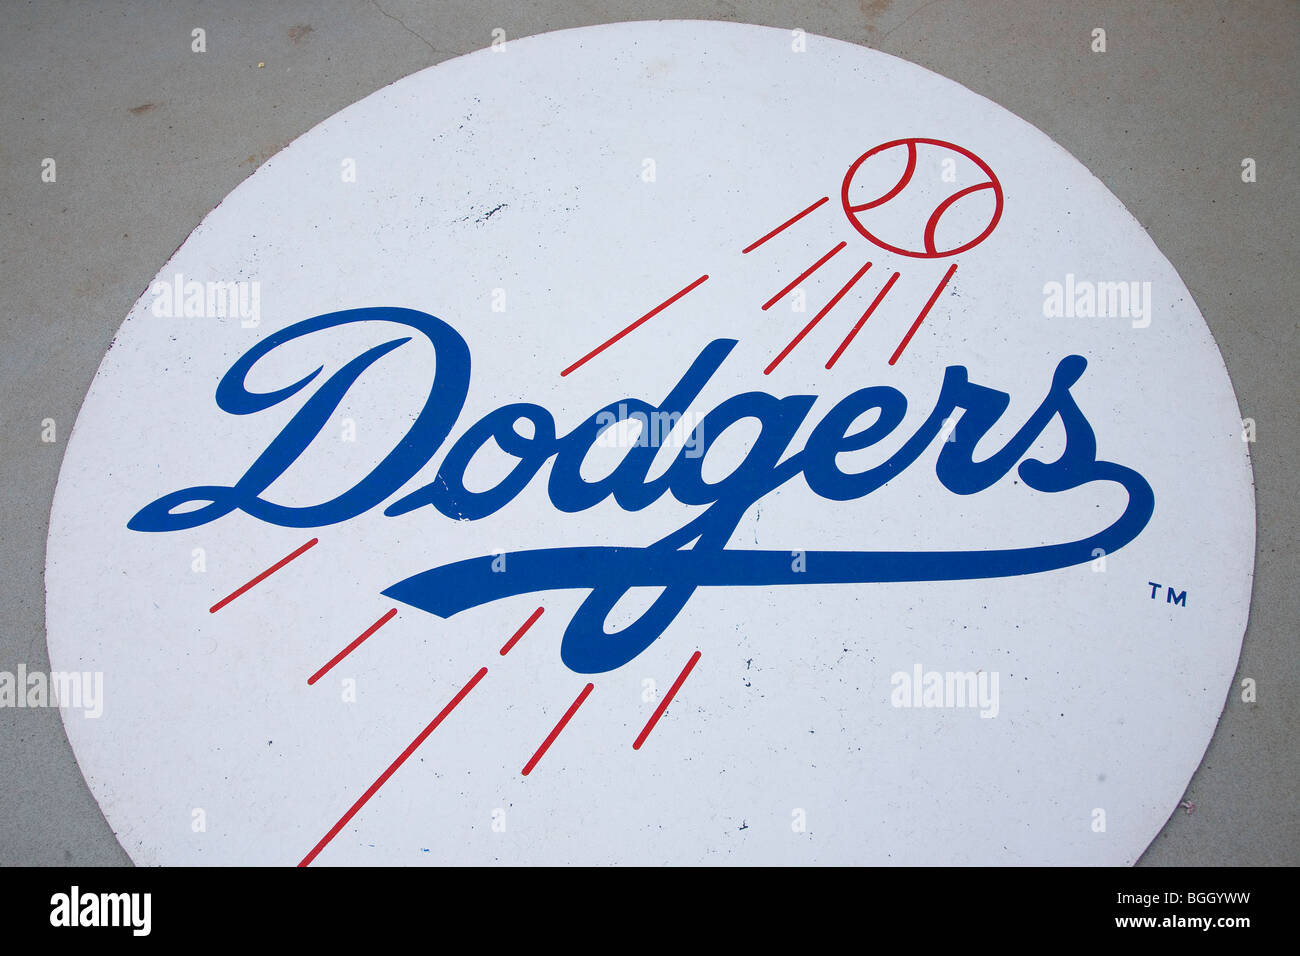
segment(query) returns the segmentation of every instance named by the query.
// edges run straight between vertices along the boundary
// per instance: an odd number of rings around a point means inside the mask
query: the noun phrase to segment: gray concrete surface
[[[1299,5],[1293,1],[877,0],[819,2],[652,0],[325,0],[54,3],[5,0],[0,5],[0,302],[0,670],[47,668],[42,575],[48,515],[65,440],[106,346],[134,300],[203,216],[268,156],[334,112],[410,72],[489,44],[495,26],[511,37],[606,21],[672,18],[725,19],[806,30],[882,49],[958,81],[1037,125],[1090,168],[1144,225],[1187,283],[1221,347],[1244,414],[1256,420],[1259,438],[1252,448],[1258,499],[1258,557],[1253,604],[1238,675],[1259,682],[1256,704],[1231,693],[1221,725],[1187,794],[1196,812],[1176,810],[1141,862],[1160,865],[1297,864],[1300,860],[1300,755],[1297,714],[1296,595],[1292,555],[1297,539],[1296,273]],[[0,865],[129,864],[83,782],[55,711],[4,709],[0,718]],[[1258,161],[1258,183],[1242,183],[1239,163],[1247,155]],[[1093,27],[1107,29],[1108,53],[1088,51]],[[208,53],[190,52],[190,30],[207,29]],[[42,158],[57,158],[57,184],[40,182]],[[41,443],[40,422],[55,419],[59,441]]]

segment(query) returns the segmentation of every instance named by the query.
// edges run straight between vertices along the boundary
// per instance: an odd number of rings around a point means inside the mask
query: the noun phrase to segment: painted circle
[[[992,169],[981,159],[969,150],[955,144],[936,139],[908,138],[881,144],[869,150],[856,159],[845,174],[841,187],[841,202],[846,216],[861,235],[882,248],[898,255],[919,258],[954,257],[973,248],[988,238],[995,228],[1003,213],[1004,197],[1001,184]],[[914,173],[918,143],[954,152],[973,162],[988,177],[985,182],[952,193],[935,207],[925,223],[922,249],[906,249],[889,243],[871,232],[862,221],[862,213],[884,205],[906,189]],[[987,223],[975,237],[951,249],[939,251],[934,243],[934,233],[943,215],[954,204],[966,196],[984,189],[993,189],[994,209]],[[854,204],[850,202],[850,192],[855,178],[865,163],[874,157],[899,147],[907,147],[908,159],[904,170],[893,187],[878,197],[866,203]]]
[[[591,27],[511,41],[410,75],[329,118],[264,164],[201,223],[126,317],[91,386],[68,444],[52,509],[46,573],[51,668],[104,674],[103,715],[61,712],[82,773],[123,846],[138,864],[763,863],[1132,864],[1173,812],[1213,733],[1234,673],[1250,600],[1255,506],[1238,407],[1215,343],[1180,277],[1114,195],[1040,131],[952,81],[870,49],[815,37],[794,54],[786,30],[672,20]],[[987,162],[1008,198],[996,231],[948,262],[883,250],[849,227],[828,197],[864,148],[908,140],[952,143]],[[621,497],[582,499],[639,448],[632,425],[557,465],[546,444],[607,409],[657,407],[699,363],[712,369],[638,481],[615,480]],[[707,579],[644,650],[614,669],[574,670],[561,652],[574,617],[624,629],[660,598],[656,566]],[[990,577],[1003,554],[1091,540],[1143,501],[1136,475],[1151,489],[1151,514],[1131,542],[1047,571]],[[735,495],[792,474],[696,541],[694,559],[664,560],[740,468]],[[442,618],[385,591],[438,568],[440,585],[419,600],[474,605]],[[162,503],[213,508],[176,531],[144,530]],[[719,407],[738,418],[700,458],[690,429]],[[392,458],[428,461],[394,490],[364,480]],[[915,456],[869,493],[836,479]],[[945,389],[984,411],[943,411]],[[921,569],[916,554],[967,555]],[[512,494],[494,510],[485,494],[504,484]],[[301,451],[277,477],[266,462]]]

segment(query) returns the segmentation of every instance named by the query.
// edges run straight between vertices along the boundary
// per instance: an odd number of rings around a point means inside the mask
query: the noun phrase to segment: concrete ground
[[[1293,548],[1297,540],[1296,274],[1299,5],[1291,0],[1102,2],[1098,0],[803,0],[531,0],[280,0],[276,2],[103,0],[88,4],[3,0],[0,4],[0,464],[0,670],[46,669],[43,574],[48,515],[66,437],[94,373],[123,316],[176,247],[225,195],[277,150],[330,115],[392,81],[445,59],[488,45],[498,26],[510,37],[609,21],[674,18],[723,19],[805,30],[878,48],[954,79],[1035,124],[1082,161],[1124,202],[1183,276],[1221,348],[1244,415],[1255,420],[1258,551],[1253,603],[1237,678],[1257,681],[1255,704],[1231,693],[1218,731],[1186,794],[1195,811],[1176,810],[1141,862],[1159,865],[1300,864],[1300,760]],[[3,709],[0,719],[0,865],[129,864],[83,781],[55,710]],[[1106,29],[1107,53],[1089,51],[1091,30]],[[57,160],[57,184],[41,183],[41,161]],[[207,30],[207,53],[191,52],[191,30]],[[58,442],[40,442],[41,421],[55,419]],[[1257,160],[1257,183],[1241,181],[1244,157]]]

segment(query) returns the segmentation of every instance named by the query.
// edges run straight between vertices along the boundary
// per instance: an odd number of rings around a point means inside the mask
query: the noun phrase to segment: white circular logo
[[[506,43],[411,75],[330,118],[266,163],[204,220],[138,301],[106,356],[79,416],[56,491],[48,551],[48,637],[54,670],[103,674],[102,712],[62,712],[82,771],[125,849],[140,864],[751,863],[1132,863],[1168,818],[1210,740],[1231,681],[1249,608],[1254,500],[1236,400],[1209,331],[1175,271],[1107,189],[1039,131],[955,83],[878,52],[797,32],[722,23],[664,22],[595,26]]]

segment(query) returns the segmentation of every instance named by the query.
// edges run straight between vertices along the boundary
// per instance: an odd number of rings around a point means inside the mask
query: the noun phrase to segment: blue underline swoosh
[[[960,551],[790,551],[715,549],[674,550],[660,547],[578,547],[530,550],[477,557],[430,569],[402,580],[382,592],[387,597],[443,618],[507,597],[548,590],[649,587],[735,587],[968,580],[1016,576],[1053,570],[1093,561],[1098,550],[1108,554],[1121,548],[1143,531],[1154,509],[1154,498],[1145,482],[1129,486],[1130,498],[1126,511],[1110,527],[1091,537],[1067,543],[1015,549]],[[792,555],[801,554],[803,570],[793,570]],[[504,570],[494,570],[504,558]]]

